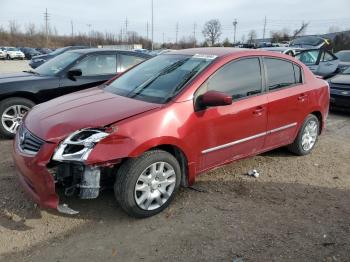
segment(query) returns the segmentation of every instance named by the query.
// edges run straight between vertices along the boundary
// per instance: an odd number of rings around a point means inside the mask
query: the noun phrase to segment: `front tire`
[[[128,215],[139,218],[149,217],[157,214],[164,210],[172,201],[180,185],[181,175],[180,165],[174,156],[167,152],[162,150],[152,150],[145,153],[137,158],[128,159],[118,170],[116,180],[114,187],[116,199],[122,208]]]
[[[31,101],[27,99],[23,98],[16,97],[14,98],[9,98],[4,100],[0,102],[0,136],[10,139],[14,137],[25,115],[35,104]]]
[[[311,115],[308,115],[300,129],[296,138],[292,144],[288,146],[289,151],[290,151],[295,154],[301,156],[309,154],[313,149],[317,142],[320,128],[320,122],[318,118],[314,115],[310,114]]]

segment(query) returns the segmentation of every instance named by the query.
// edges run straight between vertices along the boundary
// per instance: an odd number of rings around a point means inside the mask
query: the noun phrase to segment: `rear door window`
[[[91,76],[106,75],[115,74],[116,72],[116,55],[114,54],[104,54],[100,55],[90,55],[83,59],[80,63],[75,66],[73,67],[82,71],[82,76]]]
[[[144,61],[146,59],[141,57],[131,55],[119,54],[118,58],[119,60],[118,73],[123,72],[136,65]]]
[[[290,86],[296,84],[296,80],[295,76],[299,74],[299,80],[301,76],[301,75],[300,71],[295,74],[295,70],[293,64],[293,63],[281,59],[269,58],[264,58],[264,60],[267,72],[267,85],[269,90],[274,90]]]

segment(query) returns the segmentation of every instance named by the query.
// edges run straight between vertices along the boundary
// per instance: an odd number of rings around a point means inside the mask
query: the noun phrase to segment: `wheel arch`
[[[168,152],[176,158],[180,165],[181,171],[181,186],[186,187],[190,186],[189,185],[189,171],[188,160],[184,152],[178,146],[170,144],[163,144],[156,146],[146,151],[148,151],[158,149]]]
[[[1,96],[0,97],[0,102],[2,102],[4,100],[11,98],[22,98],[27,99],[31,101],[36,104],[40,103],[39,102],[35,95],[29,92],[20,92],[12,94]]]
[[[319,134],[321,134],[323,130],[323,117],[321,112],[319,111],[314,111],[309,114],[311,114],[317,117],[319,121],[320,125],[319,123]]]

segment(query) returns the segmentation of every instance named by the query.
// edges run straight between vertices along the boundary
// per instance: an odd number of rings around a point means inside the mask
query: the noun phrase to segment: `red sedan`
[[[61,212],[73,214],[77,212],[60,202],[57,192],[60,187],[67,196],[77,195],[83,199],[97,198],[102,188],[113,187],[118,204],[131,216],[146,217],[159,213],[169,205],[179,187],[193,184],[197,175],[219,166],[286,145],[296,155],[306,155],[312,151],[324,127],[328,112],[329,98],[329,87],[326,82],[315,77],[307,67],[290,56],[265,51],[228,48],[202,48],[176,51],[157,56],[133,68],[102,86],[61,97],[34,107],[27,115],[15,139],[13,154],[19,177],[24,187],[41,207],[57,209]]]

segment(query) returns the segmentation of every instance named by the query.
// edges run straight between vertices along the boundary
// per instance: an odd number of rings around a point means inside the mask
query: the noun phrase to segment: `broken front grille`
[[[28,154],[34,154],[38,153],[38,152],[44,143],[45,142],[41,139],[32,134],[22,125],[19,130],[18,142],[20,147],[22,151]]]

